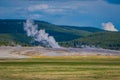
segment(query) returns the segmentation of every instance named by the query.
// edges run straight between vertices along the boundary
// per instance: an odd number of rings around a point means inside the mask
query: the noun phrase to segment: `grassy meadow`
[[[25,59],[0,59],[0,80],[120,80],[120,56],[78,56],[73,56],[69,57],[36,57]]]

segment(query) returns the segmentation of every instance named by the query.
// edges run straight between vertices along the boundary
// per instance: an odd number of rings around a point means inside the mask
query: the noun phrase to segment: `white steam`
[[[27,22],[25,23],[24,24],[24,30],[26,31],[27,35],[28,36],[33,38],[34,40],[39,42],[43,44],[48,47],[55,48],[60,48],[60,47],[56,41],[55,40],[53,36],[49,36],[49,34],[44,31],[46,30],[40,29],[42,30],[38,30],[38,25],[36,25],[33,23],[35,22],[29,19],[25,21]]]
[[[103,28],[104,30],[113,31],[118,31],[115,27],[111,22],[107,22],[109,23],[102,23]]]

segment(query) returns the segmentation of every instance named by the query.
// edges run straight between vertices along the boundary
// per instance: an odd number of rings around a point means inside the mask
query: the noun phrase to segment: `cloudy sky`
[[[120,0],[0,0],[0,19],[25,19],[29,18],[37,20],[42,20],[47,21],[51,23],[62,25],[66,25],[83,26],[91,26],[99,28],[103,28],[104,27],[103,24],[106,25],[109,23],[110,24],[114,27],[115,25],[116,29],[120,30]]]

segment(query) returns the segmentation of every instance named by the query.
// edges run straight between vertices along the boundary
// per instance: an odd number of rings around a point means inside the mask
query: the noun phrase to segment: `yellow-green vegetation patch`
[[[38,58],[33,57],[35,58],[19,59],[0,59],[0,80],[97,80],[95,79],[100,80],[120,80],[120,56],[72,56],[66,57],[68,56],[62,57],[52,57],[42,56]]]

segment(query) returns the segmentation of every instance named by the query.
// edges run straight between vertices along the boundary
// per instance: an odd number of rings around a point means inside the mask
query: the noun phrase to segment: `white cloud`
[[[103,28],[104,30],[113,31],[118,31],[115,27],[111,22],[107,22],[109,23],[102,23]]]
[[[38,4],[36,5],[32,5],[28,7],[28,11],[33,11],[31,12],[38,11],[42,11],[48,13],[56,13],[63,12],[65,10],[62,8],[60,8],[54,5],[42,4]]]
[[[29,18],[35,19],[39,19],[43,16],[39,14],[32,14],[28,16],[30,17]]]
[[[58,9],[54,8],[52,9],[46,9],[45,12],[50,13],[54,13],[63,12],[65,10],[61,9]]]
[[[28,7],[28,10],[31,11],[41,10],[48,9],[48,5],[46,4],[40,4],[38,5],[33,5]]]
[[[75,12],[82,13],[88,13],[89,12],[87,8],[88,6],[90,8],[91,5],[88,5],[88,3],[93,3],[94,2],[94,4],[96,4],[96,0],[95,2],[93,0],[92,2],[90,1],[84,1],[86,2],[82,1],[65,1],[64,4],[61,0],[60,2],[58,1],[49,1],[49,3],[45,3],[31,4],[28,8],[27,7],[28,11],[32,12],[39,11],[48,13],[53,14],[63,14],[68,13],[66,14]],[[93,10],[93,7],[92,8]]]

